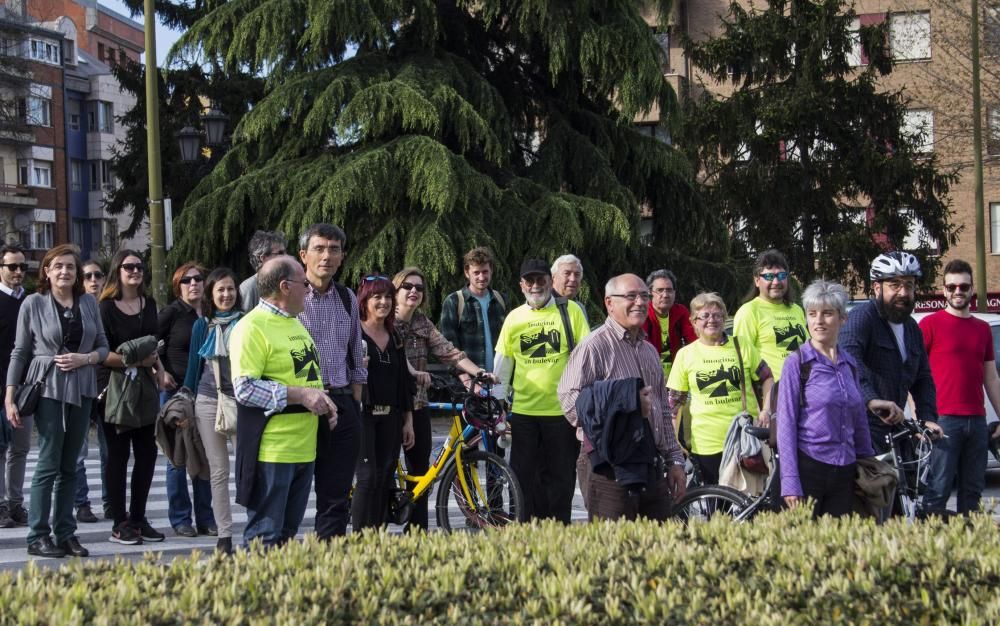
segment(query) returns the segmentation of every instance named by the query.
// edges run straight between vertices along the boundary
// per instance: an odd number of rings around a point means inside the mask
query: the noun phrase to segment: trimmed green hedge
[[[374,624],[460,623],[465,624],[527,623],[772,624],[855,623],[894,624],[1000,624],[1000,538],[996,524],[986,516],[947,525],[933,521],[913,526],[893,522],[881,528],[860,519],[813,521],[801,510],[737,525],[720,519],[693,525],[641,523],[521,526],[484,534],[400,536],[366,533],[322,546],[313,539],[265,554],[242,553],[233,558],[179,559],[167,566],[150,559],[136,564],[80,560],[54,571],[29,567],[18,573],[0,575],[0,622],[22,624],[268,624],[316,624],[355,622]]]

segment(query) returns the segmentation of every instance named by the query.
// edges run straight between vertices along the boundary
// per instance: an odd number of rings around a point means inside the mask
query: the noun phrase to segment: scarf
[[[198,352],[199,356],[207,360],[228,356],[228,346],[231,333],[236,321],[243,315],[242,311],[231,310],[226,312],[218,312],[208,323],[208,330],[206,338]]]

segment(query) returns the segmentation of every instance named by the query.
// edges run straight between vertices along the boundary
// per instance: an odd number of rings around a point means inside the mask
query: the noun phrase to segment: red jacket
[[[669,316],[671,324],[669,331],[669,344],[671,359],[675,356],[680,348],[697,340],[697,336],[690,320],[690,312],[684,305],[676,303],[669,309]],[[662,353],[661,329],[658,317],[651,303],[648,303],[647,319],[643,326],[643,330],[646,334],[646,340],[654,346],[658,353]]]

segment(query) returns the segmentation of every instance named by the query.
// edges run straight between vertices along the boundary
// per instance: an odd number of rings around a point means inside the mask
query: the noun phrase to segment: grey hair
[[[572,264],[577,266],[582,274],[583,272],[583,266],[581,260],[573,254],[566,254],[557,258],[553,263],[551,267],[551,274],[554,275],[556,274],[560,265],[567,264]]]
[[[802,297],[803,308],[807,311],[812,310],[819,310],[825,307],[832,307],[842,316],[846,316],[849,297],[847,290],[840,283],[818,279],[809,285],[805,290]]]
[[[280,293],[280,285],[282,281],[289,280],[296,273],[298,262],[291,256],[286,255],[281,257],[275,257],[272,263],[268,265],[264,271],[259,271],[257,275],[257,284],[259,293],[261,298],[272,298]]]
[[[257,230],[250,239],[248,246],[250,264],[255,271],[259,269],[263,262],[263,257],[268,254],[274,245],[287,246],[287,240],[283,232],[277,231],[271,231]]]
[[[303,232],[299,239],[299,246],[300,250],[307,250],[311,238],[317,236],[322,238],[336,241],[340,243],[342,247],[346,247],[347,241],[346,233],[338,226],[326,223],[316,223]]]
[[[660,269],[654,271],[648,275],[645,281],[647,288],[651,288],[656,279],[665,279],[671,281],[671,287],[676,290],[677,288],[677,279],[672,271],[665,269]]]

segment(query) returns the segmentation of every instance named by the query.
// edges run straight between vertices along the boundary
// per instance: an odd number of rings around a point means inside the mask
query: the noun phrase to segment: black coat
[[[590,455],[593,472],[607,476],[610,470],[618,484],[632,492],[640,491],[655,482],[655,464],[657,453],[654,437],[648,420],[641,415],[639,391],[644,385],[639,377],[614,380],[600,380],[581,390],[576,402],[578,421],[594,448]]]

